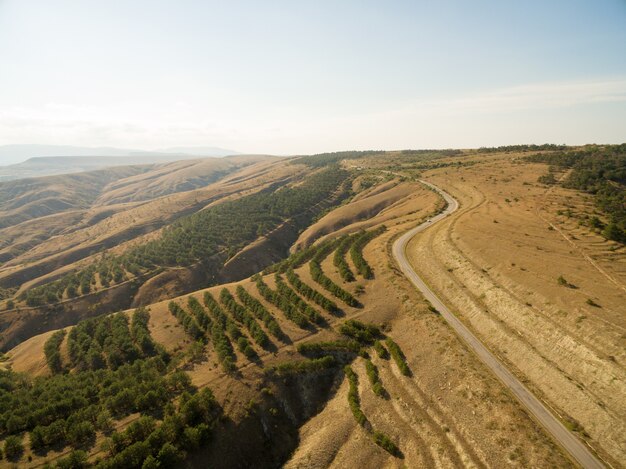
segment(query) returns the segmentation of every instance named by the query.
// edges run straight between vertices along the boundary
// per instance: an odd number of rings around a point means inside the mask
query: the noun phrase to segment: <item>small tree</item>
[[[15,435],[11,435],[6,438],[4,448],[4,452],[7,459],[16,461],[20,458],[23,453],[24,449],[21,437]]]

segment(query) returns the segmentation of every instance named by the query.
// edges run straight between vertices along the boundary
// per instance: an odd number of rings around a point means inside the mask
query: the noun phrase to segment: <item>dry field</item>
[[[577,223],[575,218],[558,215],[567,208],[578,214],[591,213],[594,207],[584,194],[559,188],[550,189],[537,183],[537,178],[546,172],[546,166],[522,163],[513,155],[494,155],[471,167],[455,169],[438,169],[425,173],[424,177],[446,190],[460,202],[462,208],[453,216],[414,238],[408,248],[415,269],[481,339],[493,351],[502,359],[551,407],[611,465],[618,465],[626,459],[626,374],[624,367],[626,336],[626,251]]]

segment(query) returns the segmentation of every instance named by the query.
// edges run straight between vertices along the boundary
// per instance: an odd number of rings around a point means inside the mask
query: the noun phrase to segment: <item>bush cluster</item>
[[[353,340],[343,340],[339,341],[311,342],[299,344],[297,347],[297,351],[303,355],[308,356],[323,356],[333,352],[347,352],[354,355],[358,355],[361,351],[361,345],[357,342]]]
[[[365,324],[357,320],[351,319],[342,323],[338,331],[342,334],[355,340],[364,345],[373,345],[377,339],[382,337],[382,334],[377,326],[370,324]]]

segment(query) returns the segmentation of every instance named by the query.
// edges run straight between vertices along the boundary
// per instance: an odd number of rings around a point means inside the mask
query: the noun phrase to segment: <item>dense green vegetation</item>
[[[312,301],[320,306],[330,313],[335,315],[340,311],[336,303],[330,300],[320,293],[302,281],[296,273],[292,269],[288,269],[286,274],[287,278],[296,291],[306,298]]]
[[[324,153],[300,157],[294,160],[293,163],[301,164],[305,164],[312,167],[319,167],[337,164],[341,161],[347,159],[358,159],[383,154],[385,151],[374,151],[370,150],[368,151],[347,151]]]
[[[275,374],[279,376],[283,376],[293,374],[302,374],[325,370],[334,367],[336,363],[334,357],[328,355],[321,358],[302,360],[287,362],[276,365],[267,369],[266,373],[271,374]]]
[[[626,244],[626,144],[619,145],[595,146],[586,147],[581,150],[565,152],[561,151],[547,154],[539,154],[526,158],[530,161],[546,163],[560,169],[572,169],[569,175],[563,182],[564,187],[580,190],[593,194],[597,207],[608,217],[608,223],[603,223],[598,217],[594,217],[589,220],[589,225],[600,230],[603,236],[611,240]],[[547,176],[543,176],[540,182],[549,183],[557,183],[553,175],[550,171]]]
[[[138,309],[133,313],[132,328],[126,314],[122,313],[83,320],[71,329],[67,339],[68,352],[71,368],[80,371],[107,368],[114,370],[123,365],[131,363],[137,360],[159,355],[162,361],[167,362],[168,357],[164,350],[156,345],[151,338],[147,326],[148,312],[143,309]]]
[[[346,180],[348,173],[334,164],[306,178],[303,183],[292,187],[275,187],[235,200],[225,202],[210,208],[182,218],[165,229],[160,237],[129,249],[122,256],[108,256],[86,268],[47,284],[30,289],[21,298],[31,306],[54,303],[64,298],[89,293],[96,284],[96,277],[100,280],[101,286],[106,287],[113,283],[119,283],[132,276],[148,272],[157,273],[162,267],[187,266],[197,262],[206,260],[218,253],[225,252],[230,257],[259,236],[272,230],[285,220],[301,215],[296,222],[304,228],[316,213],[311,208],[330,197]]]
[[[385,341],[388,349],[391,355],[402,374],[406,376],[410,376],[411,372],[406,361],[406,359],[401,349],[391,338],[387,337]]]
[[[217,424],[221,411],[211,391],[206,388],[197,393],[193,387],[182,394],[179,400],[177,409],[171,414],[166,416],[160,424],[157,420],[149,416],[144,416],[132,423],[122,432],[114,433],[105,445],[109,457],[97,464],[96,468],[157,467],[172,467],[183,464],[186,452],[196,450],[208,441],[211,431]]]
[[[350,255],[357,271],[364,279],[373,279],[373,273],[371,268],[363,256],[363,249],[369,242],[386,230],[386,226],[381,226],[381,227],[367,232],[363,232],[356,237],[350,248]]]
[[[361,353],[361,345],[359,342],[352,340],[339,340],[337,341],[315,342],[309,342],[297,345],[297,351],[301,354],[307,356],[315,356],[317,357],[327,355],[335,352],[346,353],[357,355]]]
[[[63,367],[60,351],[60,347],[64,339],[66,334],[65,330],[59,330],[51,335],[44,345],[44,353],[48,367],[53,374],[63,372]]]

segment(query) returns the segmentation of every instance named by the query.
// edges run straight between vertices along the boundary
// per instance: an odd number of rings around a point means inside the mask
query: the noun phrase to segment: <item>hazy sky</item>
[[[0,144],[33,143],[128,147],[150,149],[172,146],[216,145],[241,151],[285,154],[354,149],[385,149],[486,146],[517,143],[614,143],[626,141],[626,0],[493,0],[331,1],[53,0],[0,0]]]

